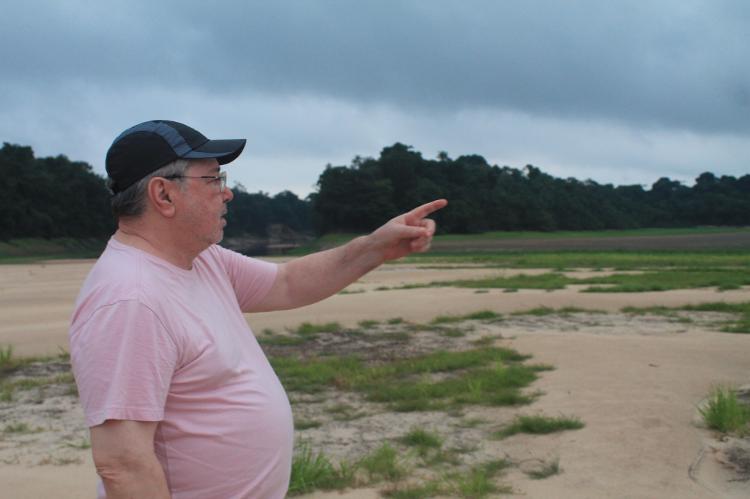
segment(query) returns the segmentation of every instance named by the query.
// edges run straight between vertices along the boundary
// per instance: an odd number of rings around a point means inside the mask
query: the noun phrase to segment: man
[[[234,197],[219,166],[235,160],[244,149],[245,140],[210,140],[192,128],[176,122],[160,120],[137,124],[117,137],[107,153],[106,164],[118,228],[86,280],[78,297],[70,331],[71,360],[91,437],[92,453],[100,480],[99,497],[200,499],[281,498],[287,493],[293,442],[293,421],[287,396],[242,315],[248,312],[282,310],[310,304],[330,296],[385,261],[428,249],[436,226],[426,216],[448,204],[445,200],[434,201],[393,219],[369,235],[357,238],[346,245],[277,265],[252,259],[216,245],[222,239],[227,203]]]

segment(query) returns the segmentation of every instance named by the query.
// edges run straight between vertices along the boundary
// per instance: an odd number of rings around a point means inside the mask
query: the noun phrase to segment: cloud
[[[229,174],[252,190],[309,192],[326,163],[348,164],[354,155],[377,155],[381,148],[401,140],[430,157],[445,149],[453,156],[476,153],[497,164],[521,167],[530,162],[553,174],[620,183],[650,183],[662,175],[688,181],[704,170],[739,175],[748,168],[750,129],[750,2],[722,0],[663,0],[659,2],[541,1],[514,2],[474,1],[291,1],[261,2],[133,1],[129,3],[39,0],[34,2],[9,2],[0,18],[2,74],[0,78],[0,139],[34,146],[38,155],[63,154],[90,162],[101,173],[104,154],[112,139],[125,128],[146,119],[167,118],[190,123],[210,137],[248,137],[248,149]]]
[[[517,111],[547,117],[604,120],[632,125],[716,132],[750,132],[750,4],[744,1],[564,2],[549,1],[507,2],[482,1],[320,2],[221,2],[208,8],[204,2],[133,2],[114,8],[110,3],[56,2],[49,0],[45,8],[20,10],[7,17],[2,28],[25,43],[1,49],[10,77],[38,81],[49,75],[68,80],[85,79],[116,91],[133,85],[196,89],[229,94],[312,95],[355,102],[383,103],[409,108],[453,111],[468,108],[488,108]],[[22,33],[33,26],[35,37],[25,38]]]

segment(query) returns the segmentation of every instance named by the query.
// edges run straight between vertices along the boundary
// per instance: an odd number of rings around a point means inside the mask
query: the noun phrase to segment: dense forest
[[[371,230],[384,220],[426,201],[442,196],[450,200],[449,207],[434,214],[442,231],[452,233],[481,232],[491,230],[585,230],[714,225],[739,226],[750,225],[750,174],[739,178],[703,173],[690,188],[669,178],[659,178],[648,191],[639,185],[616,186],[571,178],[556,178],[531,165],[521,169],[489,165],[482,156],[467,155],[452,159],[442,152],[435,160],[426,159],[406,145],[398,143],[383,149],[379,158],[355,158],[349,166],[327,167],[319,178],[317,192],[311,195],[317,232]]]
[[[317,191],[304,200],[287,191],[271,196],[265,193],[250,193],[240,184],[233,186],[235,198],[229,205],[227,236],[265,235],[272,225],[280,225],[298,232],[361,232],[373,229],[386,220],[423,202],[440,197],[449,199],[450,207],[435,214],[442,232],[462,233],[495,230],[588,230],[626,228],[714,225],[741,226],[750,225],[750,174],[739,178],[702,173],[691,188],[668,178],[660,178],[648,190],[639,185],[617,186],[572,178],[556,178],[531,165],[521,169],[491,165],[480,155],[467,155],[452,159],[442,152],[436,159],[427,159],[408,146],[397,143],[383,149],[379,158],[355,158],[349,166],[327,166],[319,178]],[[61,156],[35,159],[32,148],[5,143],[0,151],[0,239],[40,237],[106,238],[115,228],[109,209],[109,195],[104,178],[94,172],[90,165]]]

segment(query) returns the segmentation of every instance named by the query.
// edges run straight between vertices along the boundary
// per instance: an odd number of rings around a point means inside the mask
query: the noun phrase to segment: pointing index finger
[[[449,203],[444,199],[438,199],[415,208],[406,214],[406,223],[414,223],[424,218],[430,214],[444,207]]]

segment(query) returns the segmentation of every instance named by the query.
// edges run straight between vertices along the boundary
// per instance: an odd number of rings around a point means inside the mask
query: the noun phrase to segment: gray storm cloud
[[[717,132],[748,132],[750,122],[750,3],[743,1],[678,1],[649,2],[549,1],[505,2],[480,1],[288,2],[133,2],[114,8],[110,3],[37,2],[2,17],[4,35],[21,41],[1,47],[6,83],[32,80],[52,85],[71,80],[92,81],[115,90],[132,85],[202,89],[232,95],[251,91],[277,95],[314,95],[360,102],[388,103],[398,107],[450,111],[466,108],[508,109],[542,116],[599,119],[637,125]]]
[[[302,195],[310,191],[326,163],[345,164],[355,155],[376,155],[382,147],[400,140],[431,156],[444,149],[453,155],[478,153],[495,163],[519,167],[531,162],[554,174],[618,183],[651,183],[662,175],[688,182],[704,171],[737,175],[747,173],[750,143],[750,2],[724,0],[596,1],[592,0],[507,2],[426,0],[334,1],[145,1],[11,0],[3,4],[0,31],[0,140],[32,145],[39,155],[62,154],[91,163],[102,174],[104,154],[113,137],[132,124],[148,119],[169,118],[191,123],[209,136],[248,136],[248,148],[231,175],[248,187],[276,192],[289,186]]]

